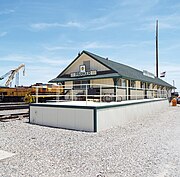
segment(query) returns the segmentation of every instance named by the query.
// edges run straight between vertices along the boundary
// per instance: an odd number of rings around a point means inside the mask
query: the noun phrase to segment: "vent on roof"
[[[90,71],[90,61],[83,61],[83,65],[85,65],[86,71]]]

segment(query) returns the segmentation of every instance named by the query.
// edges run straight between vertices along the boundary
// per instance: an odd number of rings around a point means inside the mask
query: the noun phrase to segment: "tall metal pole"
[[[158,77],[158,20],[156,20],[156,77]]]
[[[175,87],[175,81],[173,79],[173,88],[174,86]],[[175,92],[175,88],[174,89],[174,93]]]

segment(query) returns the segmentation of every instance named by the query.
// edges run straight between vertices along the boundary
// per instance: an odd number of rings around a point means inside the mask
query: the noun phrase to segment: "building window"
[[[156,88],[156,84],[152,84],[152,88],[155,89]]]
[[[145,88],[145,83],[143,82],[141,82],[141,88]]]
[[[131,87],[135,88],[136,86],[136,81],[131,80],[130,83],[130,87]]]
[[[158,86],[158,89],[161,90],[162,88],[162,86]]]
[[[121,85],[122,87],[126,87],[126,80],[125,79],[121,79]]]
[[[86,69],[86,71],[90,71],[90,61],[83,61],[83,65],[87,66],[85,67]]]
[[[73,81],[73,89],[80,89],[80,81]]]
[[[118,79],[117,84],[117,86],[126,87],[126,80],[124,79]]]
[[[120,79],[118,79],[117,84],[117,86],[122,86],[122,80]]]
[[[147,88],[150,89],[151,88],[151,84],[149,83],[147,83]]]
[[[86,89],[86,85],[84,84],[88,84],[91,82],[86,80],[81,81],[80,79],[80,81],[78,80],[74,81],[73,82],[73,89]],[[87,88],[89,88],[89,85],[87,85]]]

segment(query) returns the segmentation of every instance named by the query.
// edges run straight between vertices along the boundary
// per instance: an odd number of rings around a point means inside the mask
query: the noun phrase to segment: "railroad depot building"
[[[50,102],[42,103],[38,103],[38,102],[30,104],[30,123],[62,128],[69,129],[93,132],[97,132],[111,128],[119,125],[120,126],[136,121],[142,118],[147,119],[146,115],[166,109],[169,105],[167,98],[173,88],[171,85],[156,77],[152,74],[146,71],[140,71],[131,67],[107,59],[86,51],[82,51],[56,78],[51,80],[50,82],[60,84],[63,94],[56,93],[56,100],[50,100]]]
[[[133,100],[137,99],[158,98],[167,98],[171,96],[171,92],[174,87],[161,79],[156,77],[152,74],[147,71],[141,71],[126,65],[115,62],[106,58],[101,57],[95,54],[91,53],[87,51],[82,51],[57,77],[49,81],[49,82],[63,85],[64,91],[65,99],[71,98],[77,100],[84,99],[81,97],[77,97],[77,95],[89,95],[89,97],[93,95],[106,95],[111,96],[112,101]]]

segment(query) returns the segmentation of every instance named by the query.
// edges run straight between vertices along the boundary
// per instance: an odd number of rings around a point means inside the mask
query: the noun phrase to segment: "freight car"
[[[51,84],[46,84],[38,83],[28,87],[26,87],[22,86],[13,88],[7,87],[0,87],[0,102],[19,102],[23,101],[30,102],[34,102],[34,97],[32,96],[36,94],[36,86],[38,86],[38,95],[46,95],[39,98],[40,103],[41,102],[45,102],[45,101],[50,99],[54,99],[56,98],[55,96],[58,93],[58,94],[62,94],[63,91],[61,86],[59,86]]]
[[[35,97],[37,90],[38,87],[38,102],[46,102],[48,100],[55,100],[57,95],[62,95],[63,93],[63,87],[58,85],[51,84],[47,84],[37,83],[31,86],[31,91],[26,94],[24,98],[24,101],[27,102],[35,102]],[[62,98],[64,98],[63,96]]]
[[[0,101],[3,102],[19,102],[23,101],[24,97],[27,93],[31,91],[31,88],[29,87],[18,87],[14,88],[4,87],[0,87]]]

